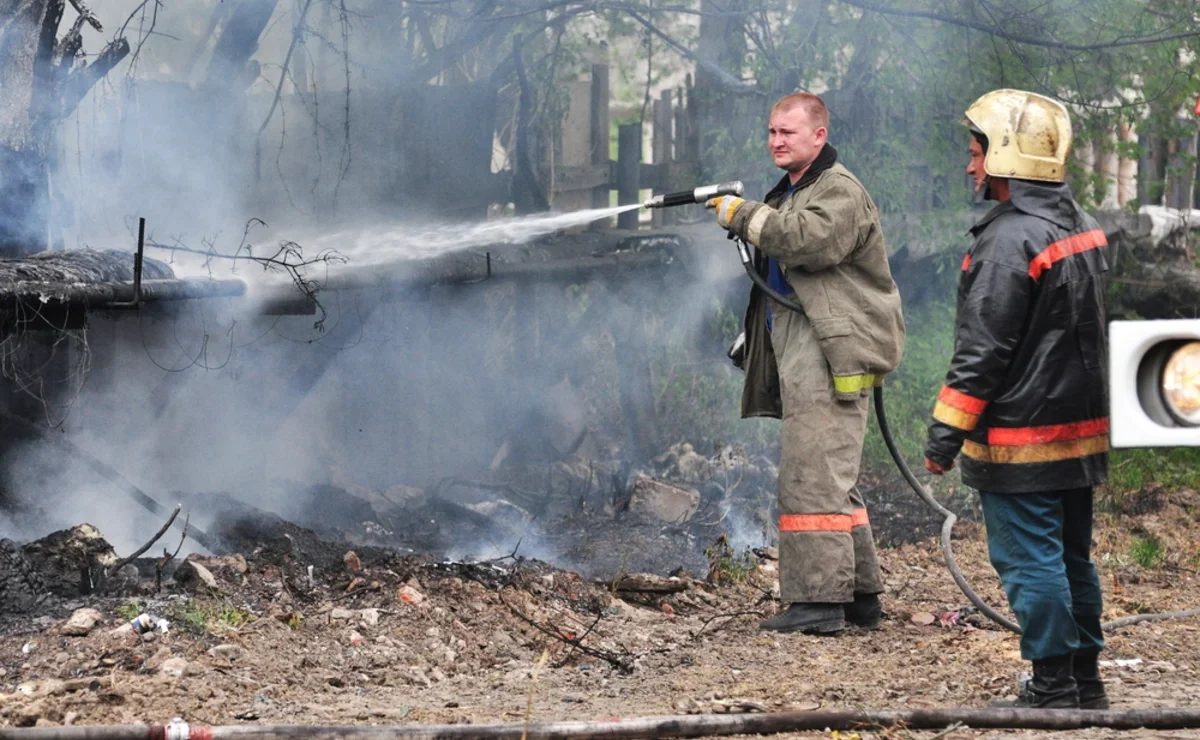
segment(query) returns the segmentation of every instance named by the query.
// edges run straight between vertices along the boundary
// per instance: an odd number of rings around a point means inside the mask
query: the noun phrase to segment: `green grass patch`
[[[241,627],[254,619],[253,613],[221,602],[199,599],[192,599],[185,604],[174,609],[171,615],[173,621],[190,628],[193,632],[207,634],[218,634]]]
[[[709,563],[707,578],[708,582],[717,585],[729,585],[747,582],[757,567],[757,561],[753,553],[745,550],[739,552],[734,550],[731,546],[726,535],[722,533],[717,540],[704,551]]]
[[[141,605],[135,600],[130,600],[116,607],[115,613],[126,620],[132,620],[141,614]]]
[[[1156,538],[1149,535],[1135,537],[1130,549],[1130,555],[1133,561],[1144,568],[1153,568],[1159,565],[1164,556],[1164,549],[1162,543]]]
[[[1168,448],[1143,448],[1114,450],[1110,452],[1108,482],[1098,490],[1098,500],[1107,508],[1119,509],[1126,493],[1140,490],[1155,482],[1169,489],[1200,486],[1200,448],[1172,447]]]

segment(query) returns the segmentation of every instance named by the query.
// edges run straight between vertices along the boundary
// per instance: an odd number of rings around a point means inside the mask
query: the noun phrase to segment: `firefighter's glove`
[[[954,463],[952,462],[947,466],[943,466],[927,457],[924,462],[926,470],[936,475],[941,476],[946,472],[954,468]]]
[[[721,196],[711,199],[706,203],[706,207],[715,211],[718,225],[726,229],[730,229],[735,215],[737,211],[745,202],[743,198],[732,196]]]

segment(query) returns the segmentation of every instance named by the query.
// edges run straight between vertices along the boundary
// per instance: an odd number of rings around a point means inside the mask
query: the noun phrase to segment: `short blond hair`
[[[784,97],[773,106],[771,113],[773,114],[778,111],[786,111],[799,106],[804,108],[808,118],[815,128],[825,127],[828,131],[829,121],[829,116],[827,108],[821,98],[814,94],[806,92],[797,92]]]

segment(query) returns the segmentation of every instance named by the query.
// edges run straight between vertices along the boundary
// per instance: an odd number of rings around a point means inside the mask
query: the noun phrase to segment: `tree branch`
[[[64,87],[62,113],[63,117],[70,115],[86,95],[89,90],[130,53],[130,46],[126,38],[118,38],[107,45],[92,63],[70,75],[67,79]]]
[[[257,132],[259,138],[268,125],[280,103],[283,87],[288,74],[290,61],[303,34],[304,22],[313,0],[307,0],[296,22],[292,38],[281,67],[279,79],[276,85],[275,94],[268,112]]]
[[[624,12],[661,39],[683,56],[701,66],[714,75],[728,91],[759,96],[766,96],[763,92],[741,81],[710,60],[700,56],[669,36],[635,10],[625,7]]]
[[[71,4],[79,14],[80,18],[84,20],[98,32],[103,32],[103,28],[97,18],[82,0],[70,0]]]
[[[934,12],[884,7],[859,0],[840,0],[845,3],[863,10],[894,16],[932,20],[948,24],[980,31],[1021,44],[1072,51],[1095,51],[1121,47],[1147,45],[1189,38],[1200,37],[1200,30],[1162,36],[1120,40],[1091,44],[1077,44],[1008,33],[997,26],[959,18]]]
[[[177,504],[170,517],[155,535],[139,549],[127,557],[114,564],[108,571],[109,573],[116,574],[126,565],[134,561],[152,547],[168,530],[177,517],[181,510],[181,504]]]

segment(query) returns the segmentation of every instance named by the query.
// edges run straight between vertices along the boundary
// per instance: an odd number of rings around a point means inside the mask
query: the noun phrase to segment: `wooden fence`
[[[607,64],[593,64],[590,79],[567,84],[568,107],[562,127],[561,141],[549,149],[556,159],[546,167],[546,193],[556,211],[610,206],[611,190],[617,190],[617,204],[632,204],[641,201],[640,191],[647,189],[657,192],[696,186],[700,170],[699,138],[688,103],[690,85],[666,91],[648,107],[647,121],[618,125],[616,159],[610,157],[610,127],[611,123],[609,69]],[[506,202],[513,175],[511,168],[493,174],[490,188],[494,202]],[[639,212],[633,211],[618,216],[618,228],[637,228]],[[657,226],[672,223],[675,214],[667,209],[653,212],[653,223]],[[648,162],[644,146],[645,126],[649,126],[650,141]]]
[[[702,170],[699,125],[693,101],[697,94],[690,82],[675,90],[666,90],[650,107],[645,125],[649,127],[651,145],[648,160],[643,162],[644,125],[633,123],[618,126],[618,151],[615,161],[609,158],[609,67],[605,64],[593,64],[590,80],[572,83],[570,106],[564,121],[562,146],[553,149],[562,154],[546,191],[557,211],[609,205],[610,190],[618,191],[618,204],[638,203],[641,188],[659,192],[689,188],[699,184]],[[1101,209],[1121,209],[1134,202],[1179,208],[1200,207],[1197,133],[1179,138],[1159,138],[1149,129],[1140,132],[1123,123],[1100,142],[1077,142],[1073,157],[1084,174],[1092,176],[1086,190],[1098,186],[1101,190],[1076,194],[1093,196]],[[504,202],[512,174],[507,171],[495,174],[494,202]],[[678,212],[668,208],[652,213],[655,227],[672,223]],[[618,228],[637,228],[639,213],[634,211],[619,216]],[[1142,140],[1146,151],[1140,158],[1123,157],[1120,152]],[[909,200],[908,212],[922,212],[930,207],[928,196]]]

